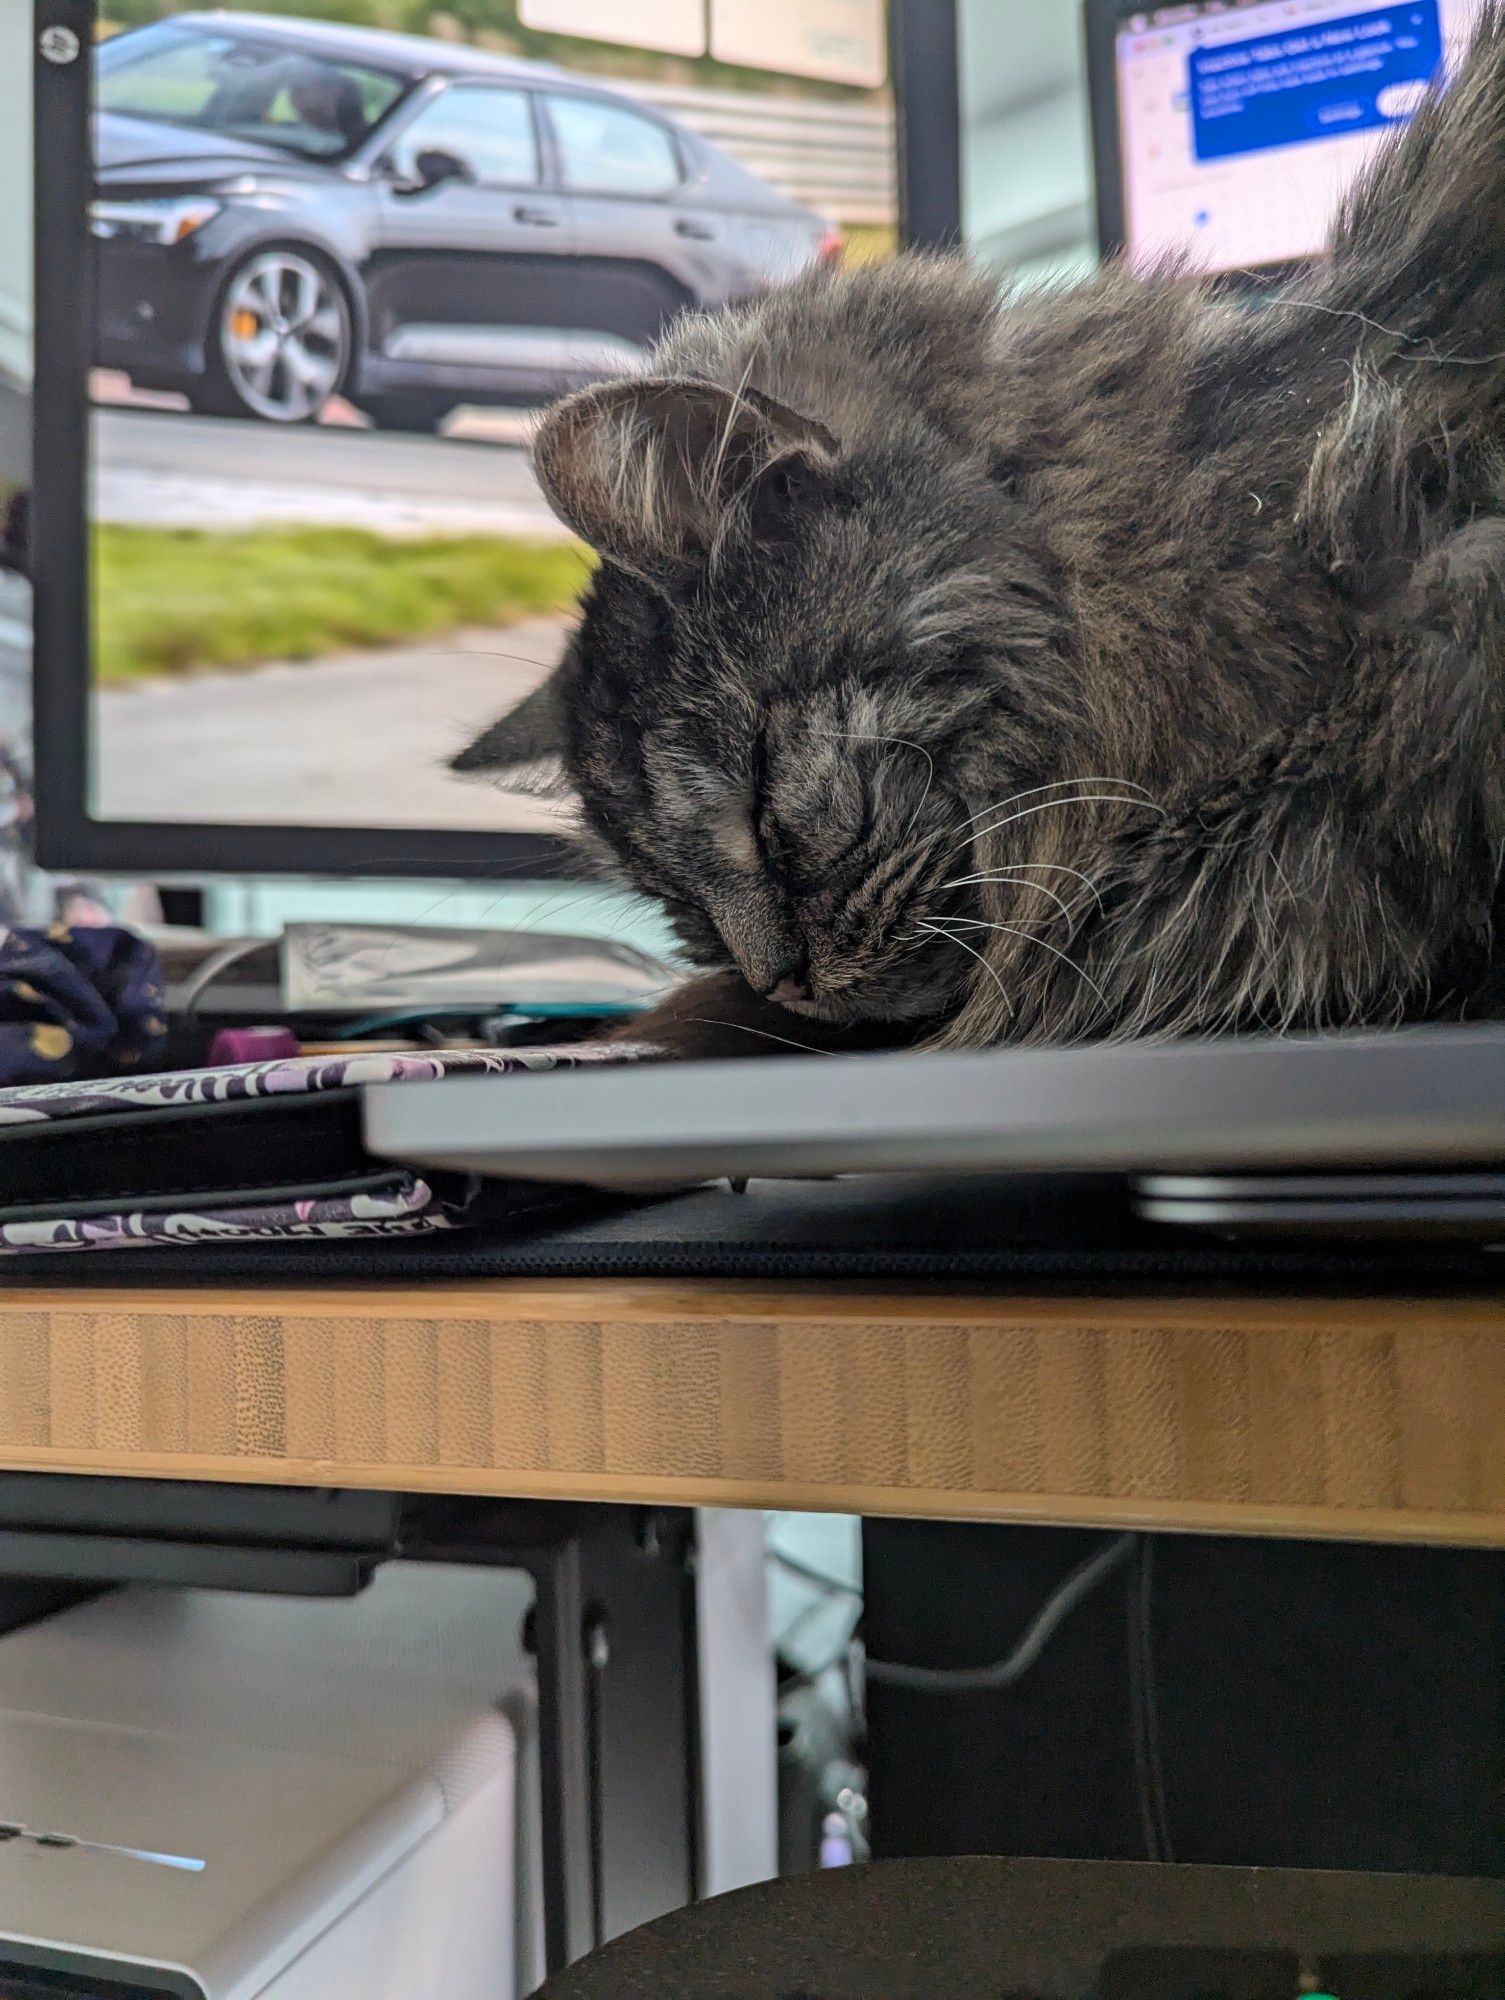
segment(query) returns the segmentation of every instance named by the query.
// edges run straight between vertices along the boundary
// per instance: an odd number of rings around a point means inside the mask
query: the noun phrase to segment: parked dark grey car
[[[431,429],[458,403],[530,403],[632,366],[676,312],[752,296],[840,246],[823,219],[782,195],[700,137],[622,93],[551,68],[426,39],[264,15],[190,14],[117,35],[97,50],[98,361],[147,389],[185,391],[194,409],[291,423],[313,419],[334,394],[350,397],[383,426]]]

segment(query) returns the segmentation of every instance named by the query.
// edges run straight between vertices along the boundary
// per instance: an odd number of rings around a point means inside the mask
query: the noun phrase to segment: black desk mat
[[[589,1196],[540,1217],[415,1239],[211,1246],[24,1256],[0,1260],[0,1284],[69,1286],[351,1283],[477,1280],[492,1277],[834,1279],[987,1281],[992,1285],[1110,1292],[1143,1289],[1470,1293],[1505,1285],[1505,1257],[1467,1245],[1409,1243],[1248,1243],[1148,1225],[1135,1218],[1122,1180],[1070,1177],[874,1177],[828,1182],[755,1182],[739,1193],[724,1184],[649,1201]]]

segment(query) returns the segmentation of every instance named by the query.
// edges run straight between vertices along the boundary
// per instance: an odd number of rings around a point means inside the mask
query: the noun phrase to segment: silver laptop
[[[367,1089],[364,1110],[367,1145],[377,1156],[458,1172],[639,1190],[754,1177],[818,1178],[854,1174],[1099,1172],[1133,1177],[1143,1212],[1157,1220],[1217,1226],[1338,1227],[1366,1219],[1382,1231],[1451,1220],[1453,1234],[1505,1236],[1505,1026],[1492,1025],[948,1055],[899,1054],[633,1066]]]

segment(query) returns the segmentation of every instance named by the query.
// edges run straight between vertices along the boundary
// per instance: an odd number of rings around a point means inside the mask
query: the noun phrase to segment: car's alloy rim
[[[317,265],[293,252],[281,250],[257,255],[238,272],[226,296],[221,323],[221,350],[229,379],[247,406],[265,418],[286,423],[314,416],[338,386],[344,371],[348,342],[348,318],[336,285]]]

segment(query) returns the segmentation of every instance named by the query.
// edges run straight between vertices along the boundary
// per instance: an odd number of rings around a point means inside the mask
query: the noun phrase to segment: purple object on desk
[[[216,1033],[210,1046],[207,1061],[210,1066],[285,1060],[299,1055],[299,1043],[292,1031],[285,1027],[226,1028]]]

